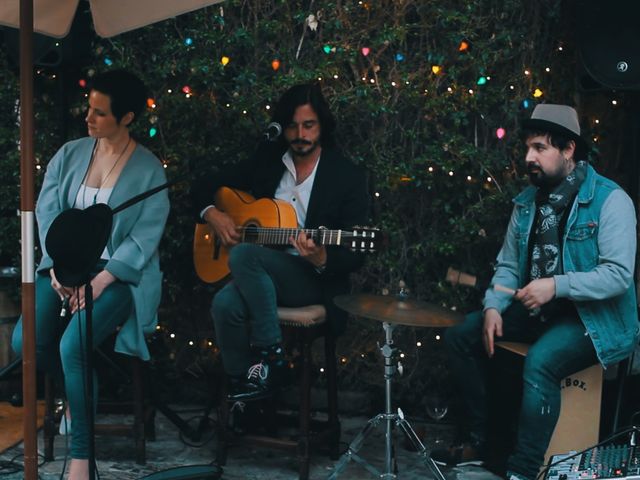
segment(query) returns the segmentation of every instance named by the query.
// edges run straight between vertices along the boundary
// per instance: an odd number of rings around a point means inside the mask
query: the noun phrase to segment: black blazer
[[[368,224],[369,208],[369,199],[365,172],[346,159],[337,149],[323,147],[308,205],[305,228],[316,228],[323,226],[332,229],[341,229]],[[213,205],[215,193],[221,186],[225,186],[247,191],[257,198],[273,198],[286,168],[281,160],[285,150],[278,144],[263,144],[253,157],[245,161],[227,168],[208,179],[200,182],[194,189],[194,203],[197,216],[207,205]],[[338,334],[345,330],[347,314],[334,305],[333,298],[337,295],[350,292],[349,274],[361,266],[363,261],[363,256],[340,246],[328,246],[326,269],[321,275],[324,302],[333,332]]]

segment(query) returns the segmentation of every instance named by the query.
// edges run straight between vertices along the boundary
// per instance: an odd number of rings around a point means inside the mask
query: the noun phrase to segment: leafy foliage
[[[352,159],[369,170],[373,222],[388,235],[388,248],[372,257],[355,279],[356,291],[396,292],[402,279],[416,298],[462,310],[478,307],[478,292],[454,288],[442,281],[449,264],[476,273],[486,273],[498,250],[510,210],[510,199],[523,183],[518,166],[522,153],[516,133],[520,119],[531,112],[521,106],[525,98],[533,105],[532,91],[539,87],[546,93],[542,100],[571,103],[573,62],[556,49],[561,25],[559,1],[543,1],[325,0],[233,0],[107,40],[94,39],[90,64],[66,71],[68,104],[62,114],[54,93],[59,86],[55,69],[41,69],[37,77],[37,156],[42,166],[64,140],[82,134],[86,91],[75,82],[112,67],[130,68],[147,81],[155,106],[135,127],[135,135],[165,162],[169,178],[190,174],[191,178],[171,189],[172,211],[162,245],[162,264],[166,275],[162,322],[169,332],[177,332],[175,348],[187,350],[186,339],[204,340],[213,336],[207,310],[212,291],[196,279],[190,260],[194,215],[189,206],[189,181],[201,175],[214,175],[217,170],[248,155],[269,117],[269,108],[287,87],[301,82],[320,81],[339,123],[338,140]],[[357,319],[341,342],[343,383],[375,388],[382,383],[380,360],[373,355],[380,325]],[[412,374],[401,380],[400,395],[420,404],[420,394],[443,374],[440,348],[429,329],[407,329],[401,336]],[[15,114],[0,118],[1,169],[0,192],[3,208],[12,210],[17,198],[18,129]],[[13,113],[18,92],[16,71],[3,67],[0,109]],[[17,223],[3,220],[0,229],[0,253],[13,259],[19,231]],[[508,132],[499,140],[494,133],[500,126]],[[66,136],[55,126],[62,115]],[[471,47],[460,51],[463,39]],[[408,347],[423,339],[423,347]],[[554,75],[544,73],[548,65]],[[158,131],[150,138],[150,127]]]

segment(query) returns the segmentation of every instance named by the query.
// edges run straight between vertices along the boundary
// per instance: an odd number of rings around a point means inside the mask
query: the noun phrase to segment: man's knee
[[[534,385],[538,385],[547,381],[559,384],[561,377],[557,372],[558,359],[539,348],[535,348],[535,343],[529,350],[525,359],[523,369],[523,380],[528,383]]]

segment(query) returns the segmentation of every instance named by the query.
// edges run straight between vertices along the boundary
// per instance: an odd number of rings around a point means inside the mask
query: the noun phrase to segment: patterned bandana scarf
[[[538,198],[536,198],[537,218],[536,229],[533,236],[534,242],[531,255],[530,280],[551,277],[556,274],[562,273],[562,267],[560,263],[561,235],[560,229],[565,211],[579,189],[586,175],[587,165],[585,161],[578,161],[573,171],[552,191],[548,193],[538,190]]]

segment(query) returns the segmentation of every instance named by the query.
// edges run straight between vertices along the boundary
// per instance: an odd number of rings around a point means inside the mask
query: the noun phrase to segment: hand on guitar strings
[[[208,209],[204,214],[204,218],[225,247],[230,247],[240,242],[241,238],[240,229],[228,214],[213,207]]]
[[[326,264],[327,256],[325,245],[318,246],[311,237],[307,236],[304,231],[300,231],[296,237],[290,236],[289,241],[294,248],[299,252],[300,256],[306,259],[316,267],[320,267]]]

